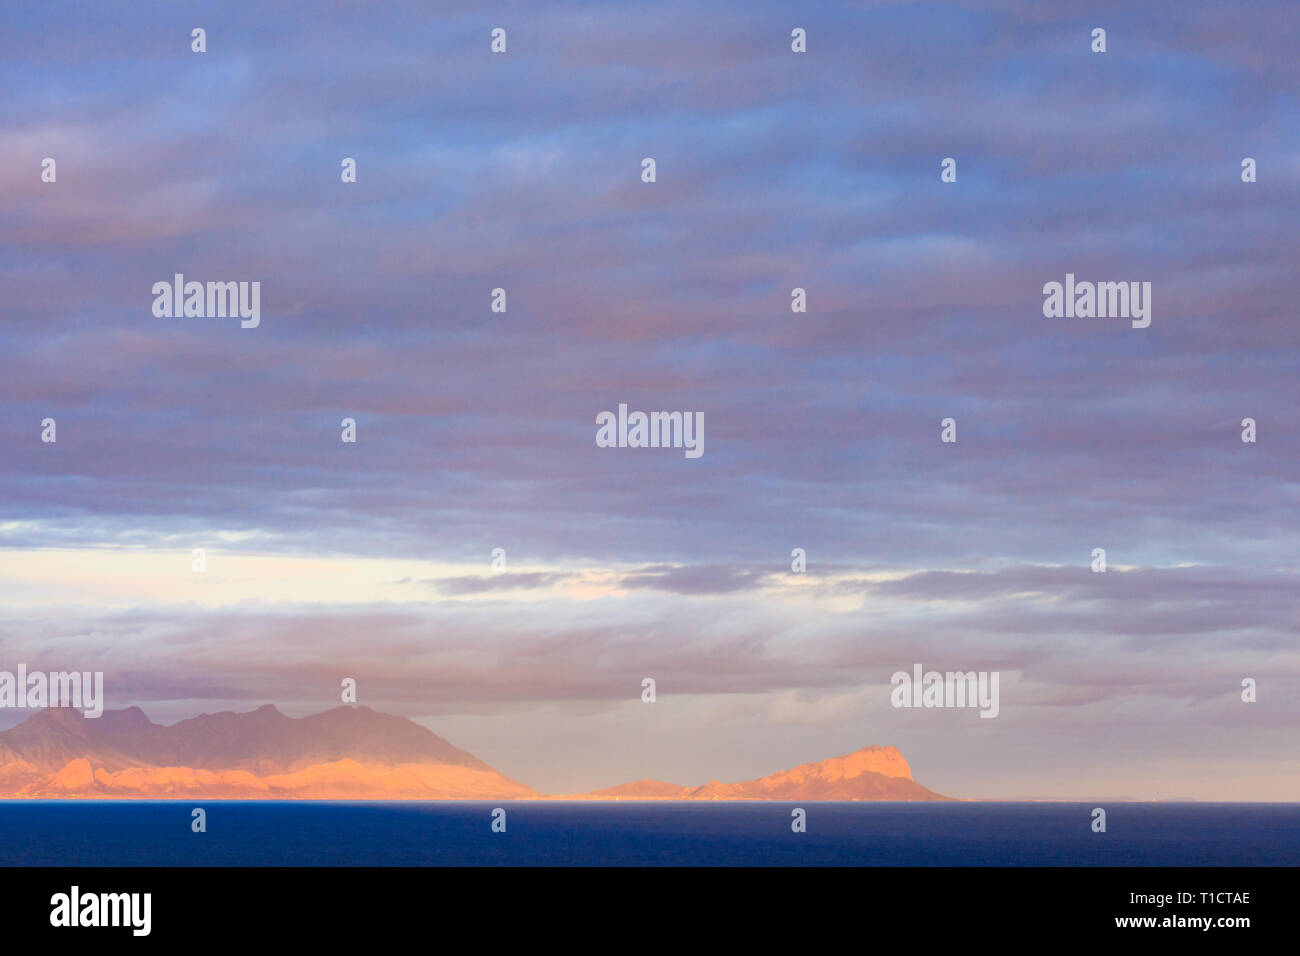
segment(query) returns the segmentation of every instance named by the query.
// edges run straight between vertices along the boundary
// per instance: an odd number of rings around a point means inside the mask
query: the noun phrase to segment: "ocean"
[[[0,801],[0,866],[526,866],[545,865],[678,866],[1251,866],[1300,864],[1300,804],[1105,803],[1107,832],[1092,833],[1092,804],[1025,803],[805,803],[806,833],[791,832],[792,803],[602,802],[399,803],[163,801]],[[191,811],[198,806],[206,811],[206,833],[191,832]],[[505,809],[505,832],[492,832],[493,809]]]

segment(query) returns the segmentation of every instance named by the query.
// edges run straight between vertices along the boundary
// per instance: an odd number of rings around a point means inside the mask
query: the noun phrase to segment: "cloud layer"
[[[587,707],[613,708],[649,674],[695,702],[683,726],[733,754],[728,721],[746,711],[778,728],[735,777],[823,756],[821,741],[899,743],[914,765],[961,766],[963,779],[923,776],[941,791],[1007,794],[1016,754],[1066,752],[1065,740],[1140,726],[1172,764],[1143,785],[1196,790],[1197,745],[1271,768],[1254,792],[1300,798],[1300,777],[1280,765],[1270,734],[1296,720],[1290,704],[1227,707],[1242,675],[1296,690],[1295,533],[1300,394],[1296,195],[1300,186],[1297,21],[1290,3],[1257,3],[1248,16],[1209,1],[1142,5],[1021,3],[741,4],[498,5],[489,13],[427,3],[225,6],[31,4],[12,11],[0,43],[0,546],[19,556],[60,548],[83,555],[237,548],[286,559],[439,561],[390,592],[271,603],[251,585],[212,608],[158,595],[95,610],[52,570],[36,591],[83,606],[41,620],[17,610],[5,624],[3,655],[101,657],[130,701],[179,709],[196,701],[311,703],[352,666],[391,707],[456,722],[507,706],[557,709],[525,746],[466,722],[457,741],[526,760]],[[998,726],[1021,727],[976,747],[988,763],[965,765],[971,728],[944,738],[876,705],[876,688],[895,668],[931,661],[1015,672]],[[1065,277],[1152,282],[1153,324],[1043,318],[1041,287]],[[152,317],[150,286],[180,271],[193,280],[260,280],[263,323]],[[595,416],[618,407],[703,411],[706,454],[596,447]],[[1137,763],[1081,746],[1070,756],[1119,789]],[[787,572],[793,547],[807,549],[810,575],[797,589]],[[592,778],[619,745],[612,729],[588,757]],[[495,547],[523,567],[500,579],[485,573]],[[1106,547],[1112,572],[1088,572],[1092,548]],[[508,29],[509,53],[487,52],[494,26]],[[790,53],[791,27],[808,30],[808,54]],[[1089,53],[1090,30],[1107,28],[1109,52]],[[207,29],[208,53],[189,52],[192,27]],[[338,441],[342,418],[357,420],[358,444]],[[958,159],[957,183],[939,182],[942,158]],[[44,417],[58,420],[58,443],[38,441]],[[341,158],[357,159],[358,182],[340,182]],[[790,312],[791,288],[807,289],[808,312]],[[958,420],[957,444],[938,441],[945,417]],[[1258,183],[1240,182],[1244,156],[1258,161]],[[38,178],[45,156],[58,160],[57,184]],[[1258,421],[1258,443],[1239,441],[1244,417]],[[657,159],[658,182],[640,182],[645,156]],[[488,309],[496,287],[509,295],[505,315]]]

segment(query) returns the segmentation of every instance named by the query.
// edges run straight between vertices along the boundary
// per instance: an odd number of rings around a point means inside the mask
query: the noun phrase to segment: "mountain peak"
[[[132,706],[121,710],[106,710],[97,720],[102,722],[100,729],[107,727],[136,730],[148,727],[155,726],[139,706]]]
[[[61,733],[82,735],[88,720],[81,711],[73,708],[56,707],[39,710],[14,728],[9,733],[25,728],[30,732]]]
[[[891,777],[911,779],[910,767],[897,748],[890,746],[867,746],[846,755],[820,762],[820,765],[845,777],[852,777],[864,772],[875,772]]]
[[[643,780],[591,792],[583,796],[598,799],[828,800],[945,800],[949,799],[918,784],[911,778],[910,769],[898,749],[891,746],[867,746],[849,754],[799,766],[752,780],[735,783],[723,783],[717,780],[695,787],[684,787],[651,780]]]
[[[225,711],[189,718],[172,725],[154,724],[139,707],[107,711],[98,719],[87,719],[79,712],[66,709],[42,710],[11,730],[0,733],[0,754],[9,754],[53,772],[78,757],[89,757],[96,766],[113,770],[133,766],[183,766],[211,770],[245,769],[260,772],[285,772],[309,765],[351,759],[361,763],[430,763],[489,770],[487,765],[407,718],[380,713],[364,706],[342,706],[302,718],[287,717],[272,703],[244,712]]]
[[[288,717],[270,703],[248,711],[205,714],[167,725],[153,723],[139,706],[105,712],[93,720],[72,709],[46,709],[0,735],[0,796],[110,796],[353,799],[497,799],[538,797],[537,793],[512,780],[412,720],[357,705],[343,705],[303,718]],[[949,800],[916,783],[902,754],[893,746],[867,746],[848,754],[798,766],[749,781],[685,787],[656,780],[641,780],[584,795],[596,799],[824,800]]]
[[[155,724],[137,707],[105,712],[99,719],[88,719],[71,710],[42,711],[0,735],[0,796],[56,796],[181,797],[208,795],[236,798],[297,797],[319,799],[506,799],[538,796],[534,791],[505,777],[481,761],[407,718],[379,713],[368,707],[342,707],[296,719],[267,704],[242,713],[228,711],[186,719],[171,725]]]

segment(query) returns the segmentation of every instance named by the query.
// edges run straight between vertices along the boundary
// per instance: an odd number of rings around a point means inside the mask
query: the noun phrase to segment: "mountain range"
[[[949,800],[912,780],[909,766],[895,747],[864,747],[851,754],[802,765],[752,780],[735,783],[711,782],[702,786],[684,787],[658,781],[645,780],[596,791],[581,796],[602,799],[678,799],[767,800]]]
[[[380,713],[364,706],[341,706],[309,717],[291,718],[267,704],[250,712],[205,714],[170,725],[154,724],[138,707],[106,712],[93,720],[72,709],[45,709],[0,735],[0,798],[401,799],[546,799],[545,795],[509,778],[410,719]],[[875,800],[949,800],[915,782],[902,755],[894,747],[868,747],[852,753],[739,783],[712,782],[695,787],[645,780],[584,794],[566,795],[562,799]]]

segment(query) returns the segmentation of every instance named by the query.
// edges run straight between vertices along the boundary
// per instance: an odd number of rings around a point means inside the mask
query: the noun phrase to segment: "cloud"
[[[669,592],[680,595],[726,594],[758,588],[771,576],[766,573],[747,569],[713,566],[697,566],[663,567],[647,567],[638,573],[628,574],[621,578],[618,586],[626,588],[645,588]]]
[[[531,572],[513,572],[508,574],[493,576],[465,576],[425,581],[421,582],[444,594],[453,595],[469,595],[503,591],[550,588],[574,579],[576,575],[569,573]]]
[[[1287,686],[1294,676],[1293,533],[1300,437],[1300,327],[1295,323],[1296,19],[1288,3],[1259,3],[1248,18],[1216,3],[1100,4],[1112,50],[1089,54],[1086,24],[1050,5],[1022,3],[829,4],[802,11],[810,52],[789,53],[789,11],[770,1],[700,14],[688,3],[508,5],[509,55],[491,56],[485,21],[454,6],[403,1],[382,6],[267,4],[257,13],[144,2],[116,12],[59,3],[15,9],[0,41],[0,501],[0,549],[126,552],[242,545],[270,558],[440,563],[392,573],[394,600],[426,599],[434,610],[391,607],[345,576],[287,584],[280,607],[259,587],[191,616],[147,590],[111,597],[87,577],[79,628],[36,629],[15,610],[0,648],[107,655],[121,688],[141,699],[327,702],[343,668],[358,670],[393,707],[609,706],[649,668],[677,692],[748,708],[747,696],[786,695],[757,713],[830,721],[903,659],[1005,667],[1049,733],[1067,734],[1070,708],[1100,727],[1115,713],[1172,730],[1192,707],[1199,722],[1290,718],[1289,704],[1248,717],[1210,706],[1246,669]],[[150,287],[174,275],[262,282],[262,326],[152,317]],[[705,457],[595,446],[595,414],[619,405],[704,412]],[[1153,282],[1153,325],[1043,318],[1041,287],[1065,276]],[[498,579],[477,574],[497,546],[521,569]],[[795,585],[787,573],[791,548],[807,549],[809,574]],[[187,48],[196,17],[208,28],[208,54]],[[1092,548],[1106,547],[1113,571],[1087,572]],[[1259,182],[1239,182],[1241,157],[1258,159]],[[957,158],[958,182],[939,183],[939,160]],[[58,159],[58,183],[39,181],[42,157]],[[58,443],[38,441],[43,418],[58,420]],[[958,420],[958,443],[938,441],[943,418]],[[342,418],[357,420],[358,443],[339,442]],[[1258,421],[1258,443],[1239,441],[1242,418]],[[343,156],[358,161],[357,183],[339,181]],[[658,183],[638,179],[646,155],[658,161]],[[790,312],[792,288],[807,290],[808,312]],[[496,287],[508,290],[506,314],[488,311]],[[59,589],[54,572],[24,602]]]

